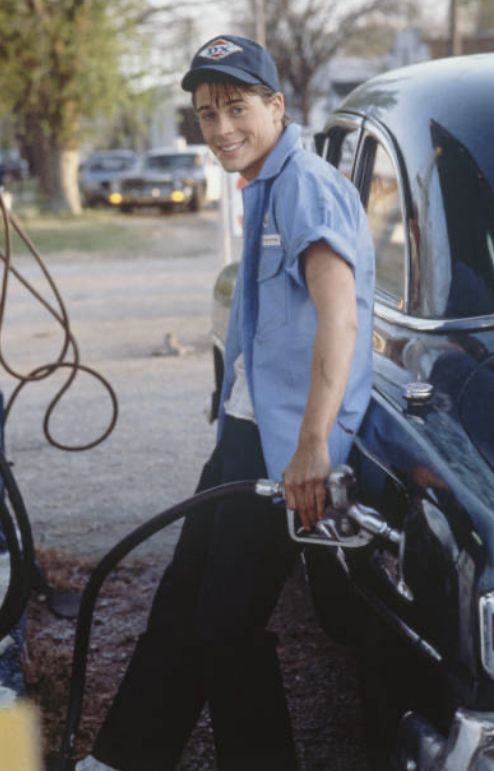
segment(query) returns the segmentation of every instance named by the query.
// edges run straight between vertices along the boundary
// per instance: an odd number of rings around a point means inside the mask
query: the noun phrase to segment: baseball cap
[[[193,91],[199,83],[207,79],[208,73],[219,73],[233,78],[243,83],[251,85],[265,85],[276,91],[281,91],[276,64],[270,53],[258,43],[244,37],[229,35],[223,35],[213,38],[201,47],[192,60],[191,67],[182,80],[182,88],[187,91]]]

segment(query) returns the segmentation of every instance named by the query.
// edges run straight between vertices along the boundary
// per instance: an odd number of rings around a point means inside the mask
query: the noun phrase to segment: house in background
[[[315,130],[321,130],[329,113],[336,108],[353,89],[375,75],[386,71],[432,59],[447,57],[449,50],[449,41],[444,38],[424,38],[418,29],[410,28],[399,31],[395,36],[391,50],[383,56],[368,59],[359,57],[333,57],[323,77],[325,96],[314,105],[311,112],[310,127]],[[481,34],[475,31],[462,37],[461,44],[463,54],[485,53],[494,51],[494,29],[487,29]]]
[[[324,84],[325,96],[316,102],[311,111],[310,126],[315,130],[319,130],[323,127],[327,117],[353,89],[370,78],[388,70],[431,59],[431,49],[428,43],[422,39],[420,32],[414,28],[409,28],[398,32],[395,36],[391,50],[385,55],[371,58],[338,56],[332,59],[320,80]]]

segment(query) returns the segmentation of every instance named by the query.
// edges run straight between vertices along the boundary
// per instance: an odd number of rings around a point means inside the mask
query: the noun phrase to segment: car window
[[[146,167],[150,169],[159,170],[170,170],[184,168],[192,168],[200,164],[200,159],[195,154],[164,154],[162,155],[157,155],[149,156],[146,161]]]
[[[367,212],[376,254],[376,289],[386,302],[400,309],[405,308],[405,264],[406,260],[405,231],[400,198],[399,183],[392,160],[384,148],[378,142],[373,149],[374,156],[367,200]]]
[[[133,159],[126,157],[101,157],[89,163],[89,170],[93,172],[115,172],[124,171],[132,167],[135,161]]]
[[[444,315],[449,318],[458,318],[494,314],[494,180],[492,174],[492,164],[489,160],[488,150],[479,151],[475,142],[465,143],[439,123],[431,120],[431,135],[434,148],[434,157],[444,209],[451,257],[451,281]]]
[[[346,176],[350,178],[352,174],[353,164],[359,136],[359,129],[345,129],[341,127],[336,127],[328,132],[327,141],[324,145],[323,150],[323,156]]]

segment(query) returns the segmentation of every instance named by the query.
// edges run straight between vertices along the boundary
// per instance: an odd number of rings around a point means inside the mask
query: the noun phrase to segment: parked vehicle
[[[17,151],[0,151],[0,186],[8,186],[13,181],[19,182],[25,179],[29,176],[29,171],[27,161],[21,157]]]
[[[123,149],[112,149],[92,152],[79,168],[79,183],[85,206],[110,205],[109,197],[114,190],[118,179],[124,174],[137,166],[139,156],[134,151]]]
[[[219,168],[205,147],[190,146],[183,150],[176,150],[172,148],[155,149],[148,152],[145,156],[141,166],[137,172],[123,177],[111,198],[112,203],[119,206],[122,211],[129,212],[136,207],[157,207],[164,211],[177,207],[185,207],[192,211],[199,211],[205,203],[219,199]]]
[[[366,207],[375,244],[377,273],[374,328],[374,385],[372,399],[349,460],[356,476],[355,498],[373,510],[383,524],[382,531],[357,548],[347,548],[344,538],[328,548],[309,545],[305,557],[315,603],[323,626],[336,640],[354,645],[361,663],[374,768],[416,771],[488,771],[494,768],[494,416],[494,141],[494,55],[488,54],[423,63],[380,75],[356,89],[332,115],[315,141],[320,154],[353,180]],[[214,290],[213,332],[217,398],[222,376],[223,341],[235,270],[231,264],[220,274]]]

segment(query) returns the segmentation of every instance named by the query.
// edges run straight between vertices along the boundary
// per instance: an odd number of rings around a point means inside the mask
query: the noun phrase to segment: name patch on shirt
[[[279,234],[264,234],[262,237],[262,246],[270,247],[281,246],[281,239]]]

